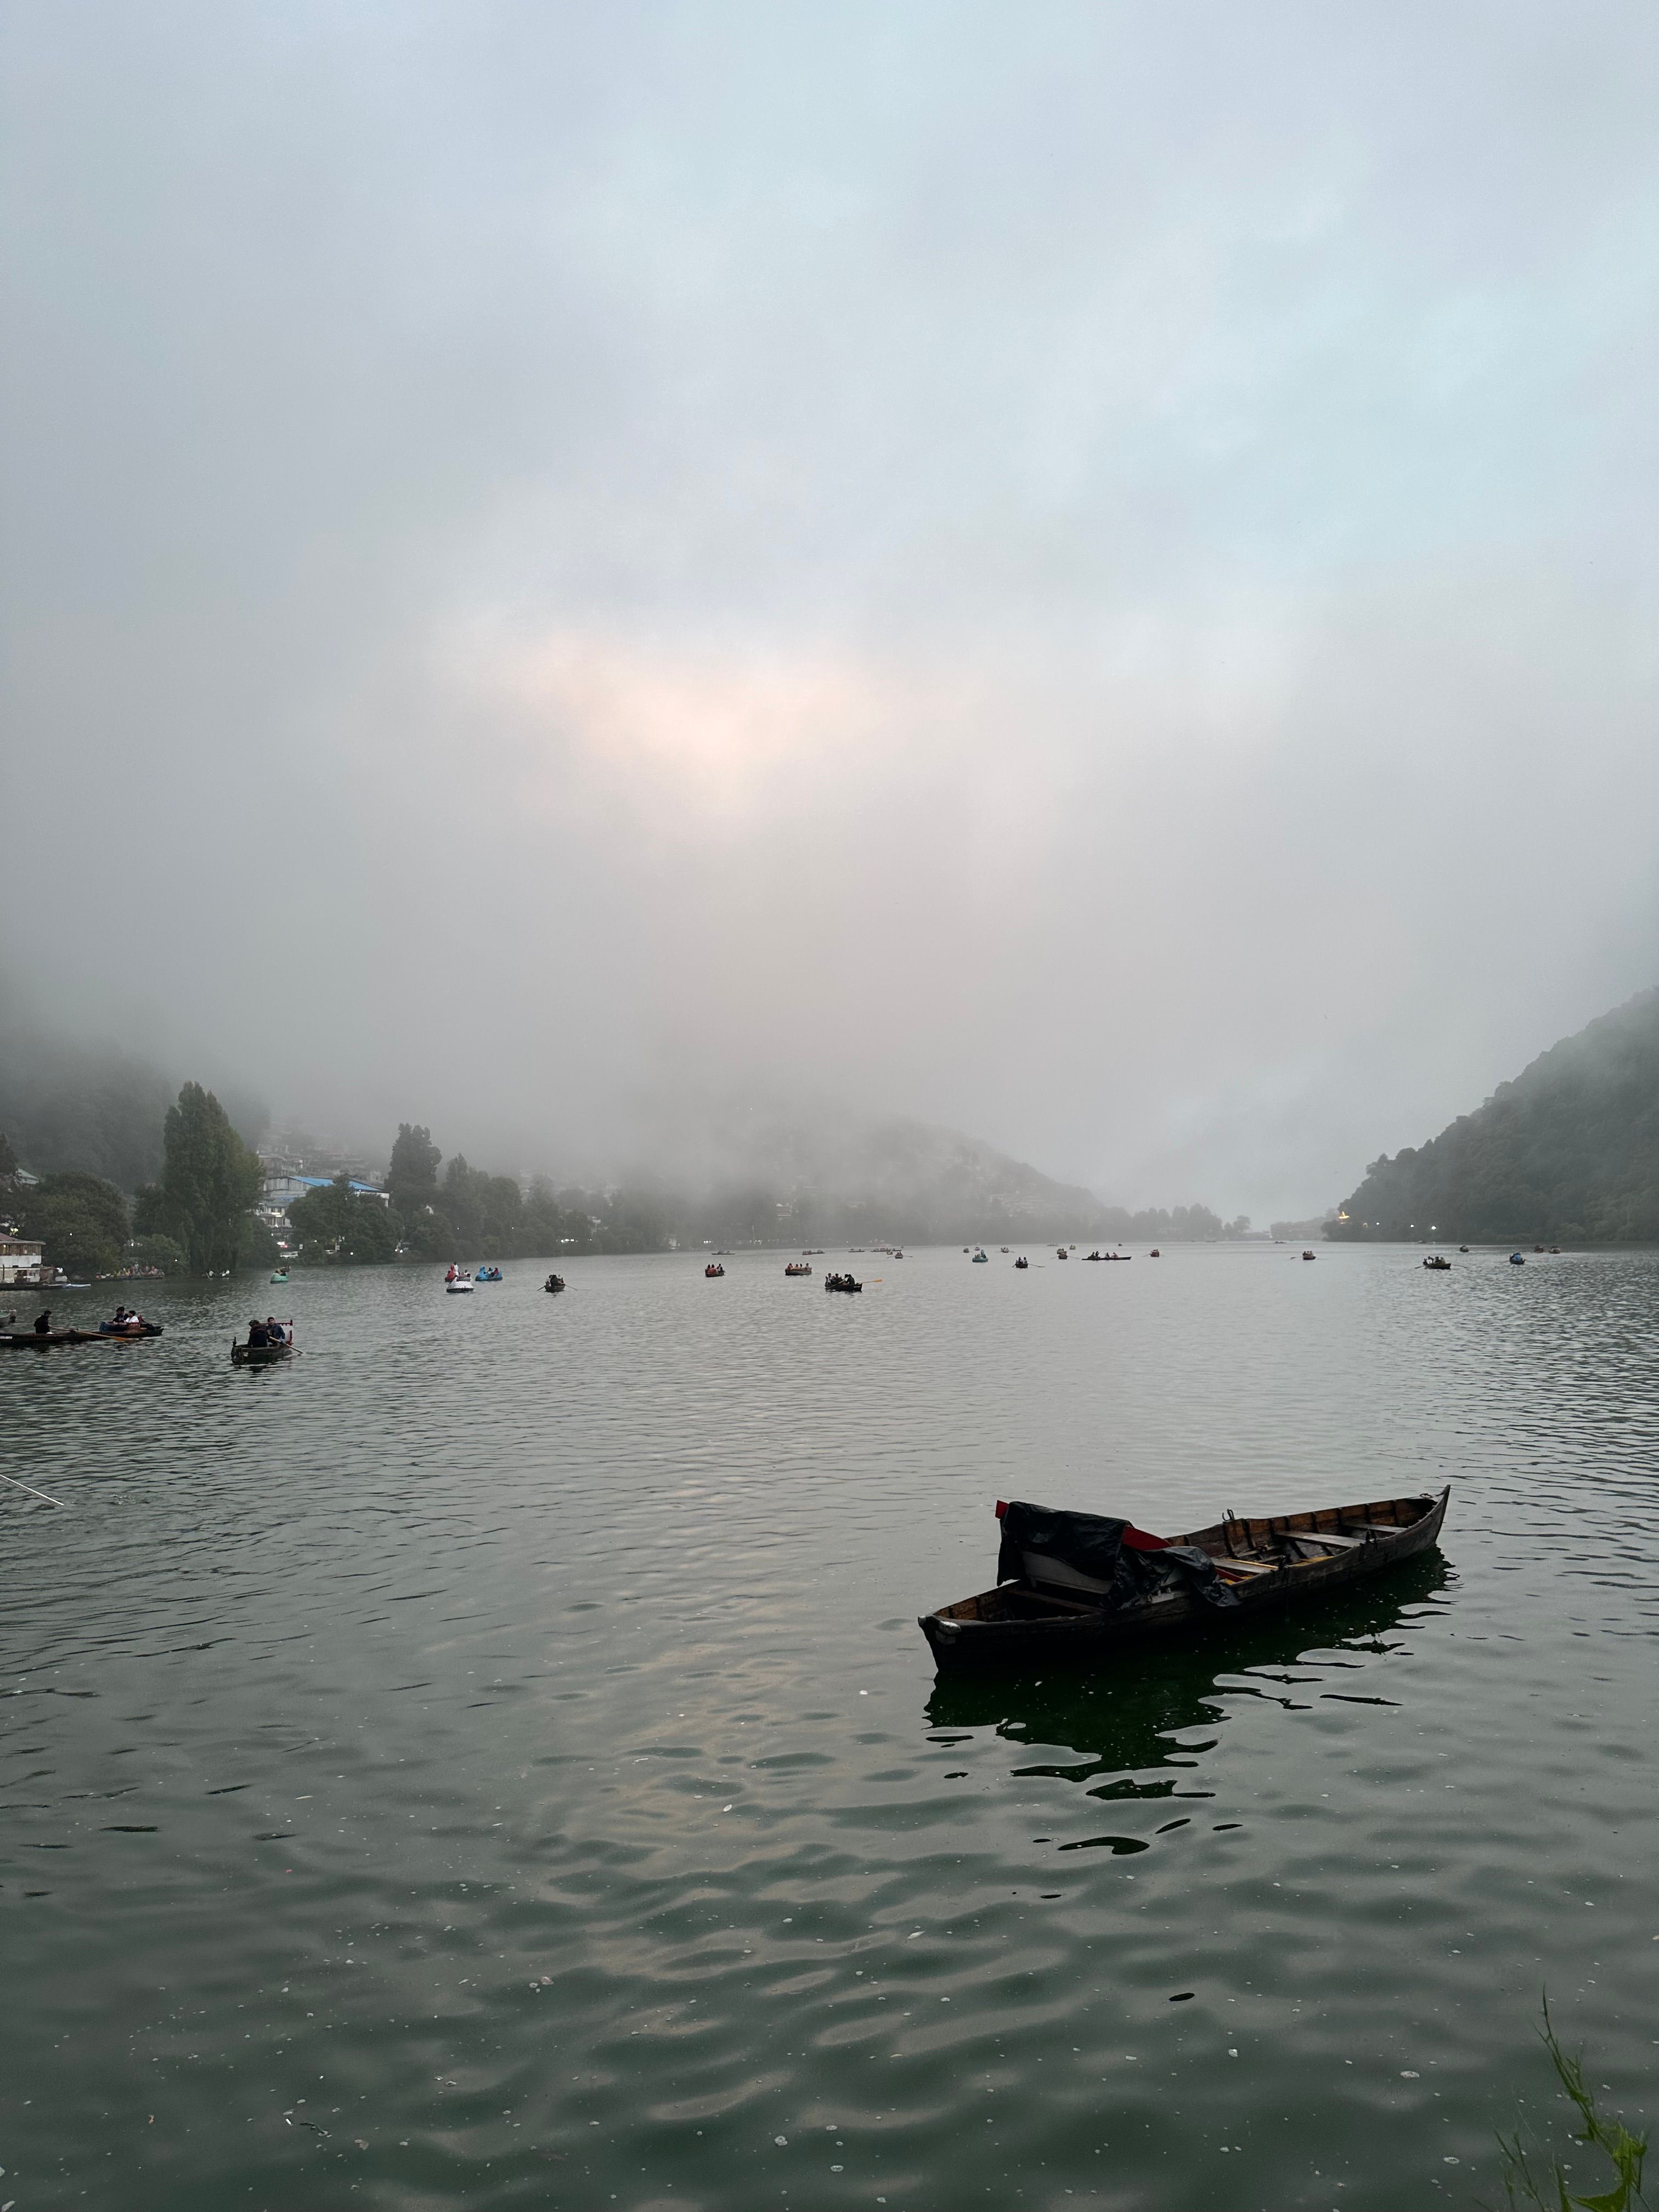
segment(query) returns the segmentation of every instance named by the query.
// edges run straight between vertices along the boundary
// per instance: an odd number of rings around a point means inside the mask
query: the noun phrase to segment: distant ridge
[[[1141,1238],[1176,1242],[1241,1235],[1248,1223],[1226,1223],[1202,1205],[1130,1212],[1080,1186],[1062,1182],[961,1131],[909,1119],[873,1116],[799,1100],[724,1102],[724,1110],[705,1114],[692,1109],[653,1132],[643,1152],[649,1166],[623,1180],[623,1189],[656,1188],[662,1212],[663,1180],[690,1195],[668,1204],[680,1234],[695,1239],[713,1231],[726,1241],[831,1243]]]
[[[1443,1242],[1519,1241],[1625,1243],[1659,1241],[1659,988],[1646,990],[1546,1051],[1472,1114],[1462,1116],[1424,1146],[1378,1158],[1325,1231],[1328,1238],[1352,1241],[1436,1237]]]

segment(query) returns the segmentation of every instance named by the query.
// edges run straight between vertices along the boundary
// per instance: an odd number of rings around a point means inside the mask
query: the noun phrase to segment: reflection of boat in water
[[[1121,1648],[1196,1631],[1209,1620],[1300,1605],[1333,1586],[1377,1573],[1435,1546],[1450,1493],[1440,1492],[1275,1516],[1234,1517],[1170,1540],[1151,1535],[1125,1521],[1013,1502],[997,1509],[1002,1528],[997,1586],[921,1617],[919,1623],[941,1668],[1097,1662]]]

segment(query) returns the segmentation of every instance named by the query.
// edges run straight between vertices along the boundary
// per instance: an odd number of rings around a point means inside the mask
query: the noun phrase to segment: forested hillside
[[[1553,1047],[1470,1115],[1463,1115],[1422,1147],[1378,1158],[1325,1233],[1349,1240],[1435,1237],[1442,1241],[1659,1242],[1659,990],[1649,990]]]

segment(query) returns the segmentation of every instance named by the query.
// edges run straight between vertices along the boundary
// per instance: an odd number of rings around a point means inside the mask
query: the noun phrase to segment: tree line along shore
[[[203,1275],[270,1267],[279,1259],[301,1265],[370,1265],[474,1256],[486,1260],[699,1249],[705,1244],[744,1247],[1085,1237],[1182,1243],[1243,1236],[1249,1221],[1226,1222],[1203,1205],[1132,1211],[1061,1194],[1040,1210],[946,1190],[919,1193],[908,1202],[777,1188],[759,1179],[697,1195],[646,1177],[598,1190],[486,1172],[458,1153],[446,1160],[424,1125],[400,1123],[382,1185],[367,1189],[343,1173],[294,1199],[282,1216],[260,1206],[266,1170],[213,1092],[189,1082],[162,1118],[159,1175],[129,1200],[110,1179],[74,1166],[23,1180],[10,1142],[0,1133],[0,1213],[20,1235],[42,1242],[46,1260],[73,1278],[112,1277],[128,1270]]]
[[[1020,1169],[1004,1196],[940,1173],[874,1196],[776,1186],[760,1176],[696,1195],[645,1176],[599,1190],[486,1172],[458,1153],[446,1160],[424,1125],[400,1123],[382,1187],[367,1190],[343,1176],[294,1200],[283,1216],[262,1207],[265,1167],[215,1092],[191,1081],[163,1110],[147,1069],[64,1065],[53,1091],[1,1102],[46,1174],[21,1176],[18,1152],[0,1127],[0,1225],[44,1245],[46,1259],[72,1277],[112,1276],[129,1267],[197,1275],[270,1267],[281,1253],[308,1266],[473,1258],[490,1260],[701,1248],[1095,1239],[1174,1243],[1243,1237],[1250,1226],[1199,1206],[1128,1211]],[[1598,1243],[1659,1243],[1659,989],[1646,991],[1556,1045],[1427,1144],[1374,1160],[1357,1189],[1320,1229],[1332,1241]],[[1276,1224],[1276,1232],[1312,1236],[1310,1224]]]

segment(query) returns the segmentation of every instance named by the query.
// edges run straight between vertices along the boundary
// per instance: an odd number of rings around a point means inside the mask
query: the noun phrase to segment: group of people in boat
[[[247,1343],[250,1349],[272,1348],[286,1345],[291,1340],[287,1328],[273,1316],[268,1316],[263,1322],[255,1317],[250,1321]]]
[[[142,1313],[122,1304],[118,1305],[109,1322],[106,1326],[112,1332],[143,1333],[146,1324]]]

